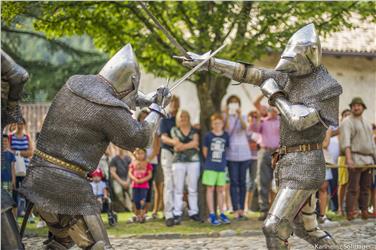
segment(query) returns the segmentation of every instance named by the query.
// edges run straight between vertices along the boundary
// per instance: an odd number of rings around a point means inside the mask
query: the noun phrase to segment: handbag
[[[24,157],[23,158],[20,154],[20,151],[16,151],[15,158],[16,158],[15,167],[16,176],[26,176],[26,167]]]

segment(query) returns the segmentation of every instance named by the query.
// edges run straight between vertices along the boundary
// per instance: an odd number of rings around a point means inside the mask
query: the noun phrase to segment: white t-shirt
[[[98,182],[91,181],[93,182],[89,183],[91,184],[93,191],[94,195],[97,196],[103,196],[104,194],[104,190],[106,187],[106,183],[102,181]]]

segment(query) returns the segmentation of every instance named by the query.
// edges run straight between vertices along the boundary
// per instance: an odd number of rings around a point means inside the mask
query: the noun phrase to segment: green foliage
[[[220,53],[219,57],[235,60],[252,62],[259,58],[263,55],[275,51],[280,53],[288,39],[297,29],[310,22],[315,24],[321,36],[326,36],[332,32],[353,26],[351,17],[355,14],[371,22],[376,22],[375,2],[285,2],[213,1],[168,1],[164,2],[147,2],[148,8],[186,49],[198,53],[203,53],[217,48],[225,42],[229,45]],[[145,70],[161,77],[178,78],[188,70],[171,57],[180,53],[156,27],[137,2],[131,1],[98,2],[94,1],[82,2],[4,2],[2,6],[2,20],[5,25],[15,27],[20,24],[20,17],[32,18],[34,28],[46,35],[48,39],[77,35],[85,35],[91,38],[96,48],[106,53],[113,54],[127,43],[131,43],[140,62]],[[219,109],[219,104],[229,82],[216,77],[211,77],[211,73],[201,72],[190,79],[198,85],[201,104],[208,110],[207,114]],[[216,85],[213,81],[221,81],[221,86]]]
[[[30,24],[30,18],[18,17],[17,23],[13,23],[9,26],[2,25],[2,48],[13,58],[29,72],[30,77],[28,82],[25,86],[23,102],[38,101],[50,101],[68,78],[73,74],[93,74],[97,72],[100,66],[104,64],[107,59],[106,55],[93,50],[94,47],[89,36],[84,36],[58,39],[49,39],[41,33],[35,32]]]
[[[311,22],[315,22],[322,36],[352,25],[350,18],[351,13],[358,13],[364,17],[370,17],[375,22],[375,2],[369,2],[223,2],[200,2],[186,1],[180,2],[170,1],[168,2],[149,2],[148,7],[161,22],[176,38],[186,49],[201,53],[217,48],[226,40],[230,45],[221,53],[221,57],[252,62],[269,51],[280,51],[292,33],[305,24]],[[2,9],[3,13],[3,20],[9,24],[21,15],[35,18],[34,25],[35,29],[44,32],[49,38],[86,34],[92,38],[96,47],[111,54],[115,52],[128,42],[132,44],[140,61],[147,71],[163,77],[179,77],[185,70],[171,56],[179,53],[155,26],[136,2],[5,2]]]

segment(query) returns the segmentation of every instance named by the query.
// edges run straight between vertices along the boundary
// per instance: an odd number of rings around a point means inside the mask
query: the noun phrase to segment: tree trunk
[[[197,88],[197,91],[200,104],[200,113],[201,139],[201,143],[204,136],[210,129],[210,117],[213,113],[217,112],[221,112],[221,102],[224,95],[226,94],[227,88],[230,82],[230,79],[224,77],[216,74],[204,72],[200,76],[200,81],[196,84]],[[206,187],[202,184],[201,177],[198,185],[199,197],[199,206],[201,218],[208,218],[208,209],[206,201]],[[216,197],[216,192],[213,196]],[[213,205],[216,207],[216,204]]]

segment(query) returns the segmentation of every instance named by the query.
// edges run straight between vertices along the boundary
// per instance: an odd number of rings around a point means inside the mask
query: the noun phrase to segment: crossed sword
[[[184,48],[184,47],[180,45],[177,41],[169,32],[158,20],[155,16],[151,13],[143,2],[138,2],[147,14],[153,21],[156,25],[166,36],[171,43],[183,54],[185,58],[189,59],[193,59],[191,57]],[[211,51],[208,51],[204,56],[205,59],[202,61],[188,72],[181,78],[173,83],[172,87],[168,89],[171,91],[175,89],[177,87],[195,72],[199,69],[226,46],[226,44],[221,45],[217,50],[210,54]]]

